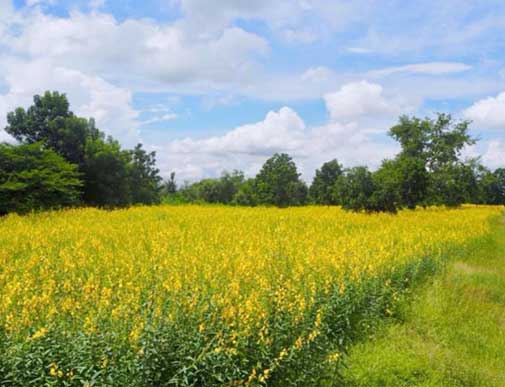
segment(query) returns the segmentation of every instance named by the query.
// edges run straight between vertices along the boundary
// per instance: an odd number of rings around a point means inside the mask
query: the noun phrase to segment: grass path
[[[353,347],[347,361],[348,368],[344,372],[346,386],[486,386],[505,386],[505,216],[494,221],[493,232],[489,239],[468,257],[450,263],[446,271],[416,291],[401,308],[396,319],[380,328],[373,338]]]

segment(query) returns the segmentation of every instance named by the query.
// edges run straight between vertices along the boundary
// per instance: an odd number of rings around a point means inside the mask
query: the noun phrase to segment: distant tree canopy
[[[335,182],[343,173],[343,166],[335,159],[323,164],[320,169],[316,170],[309,192],[311,201],[316,204],[329,205],[339,204],[333,192]]]
[[[281,207],[302,205],[307,203],[308,189],[304,182],[300,180],[300,174],[298,173],[296,165],[290,156],[286,154],[275,154],[266,161],[255,179],[255,183],[258,201],[259,204],[272,204]]]
[[[229,175],[225,174],[219,179],[205,179],[180,190],[182,201],[221,203],[243,205],[275,205],[280,207],[306,204],[333,205],[340,204],[344,209],[355,211],[396,213],[401,208],[414,209],[418,206],[438,205],[457,206],[463,203],[505,204],[505,169],[498,169],[493,172],[481,165],[478,159],[462,160],[461,153],[465,146],[474,144],[475,140],[468,133],[469,121],[456,122],[450,115],[439,114],[433,119],[401,116],[398,124],[390,128],[389,135],[400,143],[402,149],[395,158],[383,161],[374,173],[364,166],[345,169],[336,159],[324,163],[316,172],[309,190],[301,180],[294,161],[286,154],[276,154],[267,160],[255,178],[245,179],[242,173],[234,172],[237,178],[229,195],[221,195]],[[176,186],[173,180],[170,186]]]
[[[46,207],[55,207],[72,204],[81,204],[108,207],[126,206],[133,204],[150,204],[160,202],[160,177],[155,165],[155,154],[146,152],[139,143],[133,150],[123,150],[117,141],[110,137],[106,138],[104,133],[95,127],[95,120],[78,117],[70,110],[70,105],[65,94],[47,91],[43,96],[35,95],[32,106],[27,109],[19,108],[7,114],[7,124],[5,130],[19,142],[16,152],[27,153],[34,150],[27,145],[36,144],[42,152],[52,152],[60,156],[61,160],[69,163],[76,172],[80,182],[75,200],[70,203],[63,195],[61,202],[48,201]],[[18,207],[11,206],[12,211],[19,211]],[[29,206],[24,206],[24,210],[30,210]],[[33,209],[41,207],[37,205]]]
[[[208,178],[184,187],[178,191],[177,196],[182,202],[202,202],[253,206],[260,205],[273,205],[281,207],[307,204],[308,190],[304,182],[300,180],[300,175],[293,160],[286,154],[275,154],[267,160],[254,179],[245,179],[244,174],[238,170],[230,174],[226,172],[219,178],[215,179]],[[171,182],[170,187],[174,186],[176,182]]]
[[[455,121],[448,114],[437,114],[434,119],[401,116],[398,123],[389,130],[389,135],[401,145],[401,152],[392,159],[383,161],[378,169],[372,172],[365,165],[346,169],[335,159],[324,163],[316,172],[309,189],[301,179],[296,164],[288,154],[276,153],[266,161],[255,177],[247,179],[242,171],[224,172],[220,178],[208,178],[178,187],[173,171],[168,181],[162,182],[156,163],[156,153],[145,151],[140,144],[130,150],[122,148],[119,142],[96,128],[95,121],[76,116],[71,110],[66,96],[57,92],[46,92],[43,96],[35,95],[32,106],[25,109],[20,107],[7,115],[6,131],[18,141],[18,145],[0,145],[0,214],[77,205],[89,205],[112,208],[138,204],[152,204],[160,202],[161,198],[170,203],[189,202],[255,206],[260,205],[274,205],[280,207],[304,205],[308,203],[320,205],[341,205],[345,210],[394,213],[403,208],[413,209],[419,206],[437,205],[458,206],[463,203],[505,204],[505,168],[490,171],[476,159],[462,160],[463,148],[476,142],[469,134],[469,121]]]

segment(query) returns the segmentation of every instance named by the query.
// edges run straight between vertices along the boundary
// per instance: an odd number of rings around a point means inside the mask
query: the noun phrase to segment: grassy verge
[[[369,340],[353,347],[346,362],[348,367],[344,370],[344,386],[505,386],[505,218],[495,219],[493,232],[487,240],[482,241],[478,249],[474,249],[470,256],[450,262],[445,273],[437,276],[404,302],[396,313],[396,318],[388,322]]]

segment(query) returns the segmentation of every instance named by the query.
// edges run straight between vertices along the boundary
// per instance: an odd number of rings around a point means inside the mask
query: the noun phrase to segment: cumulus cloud
[[[472,120],[475,124],[484,128],[485,129],[505,129],[505,92],[503,92],[494,97],[489,97],[478,101],[464,111],[464,116],[468,119]]]
[[[188,138],[172,141],[159,148],[159,159],[161,168],[167,175],[170,170],[175,170],[180,179],[194,180],[203,176],[210,177],[218,175],[222,170],[241,169],[249,175],[255,174],[265,160],[275,152],[285,152],[293,156],[299,167],[304,179],[311,180],[314,170],[324,162],[336,157],[347,166],[366,164],[376,168],[382,159],[394,155],[398,147],[390,142],[377,140],[376,133],[384,133],[387,126],[366,127],[361,121],[369,115],[391,111],[383,106],[394,106],[382,94],[382,90],[378,91],[380,105],[369,105],[369,96],[377,94],[377,87],[371,87],[373,93],[358,93],[353,95],[352,104],[338,107],[338,114],[332,115],[332,120],[325,125],[313,127],[307,126],[301,117],[291,108],[283,107],[277,111],[270,111],[262,121],[238,127],[222,135],[200,139]],[[345,91],[353,89],[353,85],[347,85],[341,88]],[[334,107],[331,103],[327,105],[330,112]],[[362,83],[366,89],[374,85]],[[345,118],[345,121],[338,121],[337,118]],[[344,114],[344,107],[350,110]],[[355,104],[363,107],[357,109]]]
[[[500,140],[492,140],[488,142],[487,147],[482,157],[482,161],[489,167],[494,168],[505,167],[505,140]]]
[[[30,62],[15,60],[2,63],[1,68],[4,73],[7,92],[0,95],[0,127],[5,127],[5,117],[7,112],[19,106],[27,106],[31,104],[33,95],[43,93],[47,90],[57,90],[66,94],[71,102],[73,111],[80,116],[96,118],[97,126],[108,134],[121,139],[124,145],[131,145],[139,140],[138,123],[138,113],[132,106],[132,97],[131,92],[111,84],[99,77],[85,74],[78,71],[62,67],[54,67],[51,62],[41,60]]]
[[[364,81],[350,83],[343,86],[337,92],[326,94],[324,98],[327,108],[333,120],[347,120],[365,116],[368,117],[372,116],[395,115],[401,112],[402,108],[399,103],[384,96],[382,86],[377,84]]]
[[[96,11],[91,13],[71,12],[69,17],[60,17],[46,14],[39,11],[31,11],[26,13],[24,22],[17,26],[16,32],[5,37],[2,43],[8,47],[14,55],[36,59],[50,60],[61,66],[67,66],[80,71],[100,74],[103,78],[124,81],[126,77],[170,84],[198,82],[203,83],[227,83],[236,81],[251,75],[254,65],[253,56],[267,51],[269,45],[263,38],[237,27],[227,27],[210,36],[196,36],[183,27],[183,23],[160,24],[148,19],[127,19],[121,22],[109,14],[100,13]]]

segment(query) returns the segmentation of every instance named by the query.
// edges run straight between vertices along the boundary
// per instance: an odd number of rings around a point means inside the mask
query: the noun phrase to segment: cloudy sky
[[[18,106],[29,106],[33,95],[49,90],[65,91],[76,114],[96,118],[99,127],[128,147],[139,141],[157,152],[159,166],[165,176],[175,170],[179,181],[219,175],[222,170],[242,169],[249,175],[253,175],[273,152],[287,152],[295,158],[305,179],[310,179],[315,168],[325,161],[336,158],[348,166],[362,164],[376,167],[383,158],[393,156],[398,148],[385,134],[400,114],[431,116],[437,111],[448,112],[459,118],[473,120],[472,133],[481,139],[478,145],[466,151],[467,156],[481,156],[484,163],[492,168],[505,166],[505,2],[501,0],[471,1],[465,0],[421,1],[385,0],[176,0],[0,0],[0,127],[5,127],[5,113]],[[11,140],[1,128],[0,140]]]

